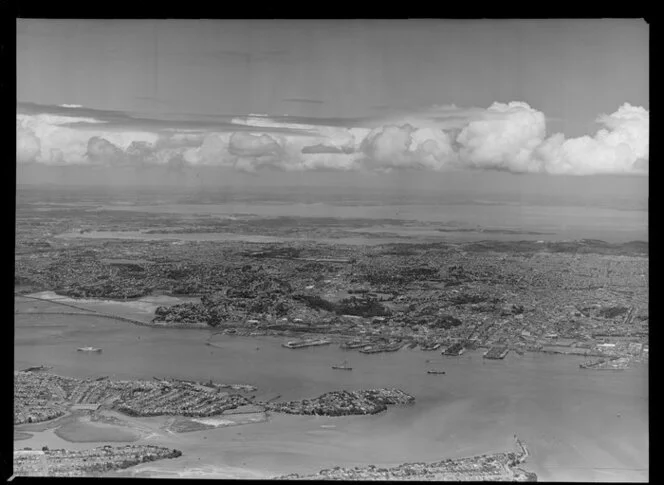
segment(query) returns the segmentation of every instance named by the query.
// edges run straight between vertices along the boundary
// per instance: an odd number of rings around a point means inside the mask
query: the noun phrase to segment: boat
[[[52,366],[40,365],[41,366],[36,366],[27,368],[22,371],[23,372],[30,372],[43,371],[52,369]]]
[[[440,370],[427,370],[427,374],[444,374],[447,372]]]
[[[333,364],[332,369],[339,370],[352,371],[353,369],[352,367],[348,366],[348,362],[346,361],[345,361],[340,365],[334,365]]]
[[[91,347],[87,346],[89,347],[82,347],[77,349],[77,351],[82,352],[92,352],[101,353],[103,349],[99,348]]]

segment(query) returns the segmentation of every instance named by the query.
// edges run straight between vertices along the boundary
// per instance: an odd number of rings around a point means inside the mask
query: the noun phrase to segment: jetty
[[[504,359],[508,353],[510,349],[505,346],[494,346],[484,353],[482,357],[489,359]]]
[[[442,350],[442,355],[451,356],[458,356],[462,355],[465,351],[463,344],[459,343],[455,343],[450,346],[443,351]]]
[[[328,345],[332,342],[328,339],[323,338],[321,339],[302,339],[290,341],[286,343],[282,344],[283,347],[291,349],[296,349],[308,347]]]
[[[629,363],[629,359],[625,358],[613,358],[611,359],[604,359],[592,360],[584,362],[579,365],[581,369],[602,370],[606,370],[621,371],[627,368]]]
[[[400,350],[405,344],[399,341],[398,343],[382,345],[374,345],[366,347],[360,350],[360,352],[366,354],[370,354],[386,352],[394,352]]]
[[[340,348],[344,350],[351,350],[358,349],[366,347],[370,345],[371,344],[367,341],[361,340],[363,341],[354,340],[350,340],[352,341],[345,342],[340,344]]]

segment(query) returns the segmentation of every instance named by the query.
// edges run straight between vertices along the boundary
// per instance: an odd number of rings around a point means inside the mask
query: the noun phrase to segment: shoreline
[[[326,418],[288,415],[280,416],[275,415],[272,419],[276,420],[271,423],[258,423],[250,425],[256,428],[252,431],[244,427],[246,425],[232,427],[225,430],[219,429],[212,434],[206,431],[195,431],[191,433],[191,440],[198,441],[202,444],[206,441],[199,441],[206,437],[210,440],[214,439],[220,443],[229,439],[233,439],[238,432],[247,437],[248,442],[237,452],[242,456],[246,453],[247,459],[251,457],[252,463],[243,468],[256,471],[265,474],[262,476],[267,477],[270,466],[269,461],[263,463],[267,453],[272,454],[279,454],[285,443],[296,443],[300,435],[305,436],[310,433],[313,433],[315,428],[320,430],[316,433],[325,433],[331,437],[336,435],[344,429],[352,430],[357,425],[349,423],[364,423],[361,429],[367,428],[368,430],[376,426],[371,424],[375,419],[379,419],[386,423],[392,420],[395,414],[392,410],[388,410],[387,413],[380,416],[362,416],[335,418]],[[348,466],[354,466],[351,456],[341,450],[336,450],[337,446],[344,446],[336,439],[328,444],[326,444],[324,448],[320,448],[321,452],[324,450],[335,451],[330,456],[333,462],[329,465],[319,460],[313,463],[320,463],[320,469],[330,466],[335,466],[339,465]],[[318,439],[308,447],[312,450],[306,450],[298,445],[291,451],[298,453],[297,457],[304,453],[308,454],[303,456],[310,456],[309,453],[316,453],[317,448],[328,441],[322,436]],[[500,451],[502,447],[497,443],[493,442],[482,451],[481,447],[471,446],[472,450],[469,454],[464,453],[464,456],[476,456],[483,453]],[[185,454],[189,456],[198,454],[198,446],[192,442],[192,444],[181,448]],[[233,446],[241,445],[246,438],[241,438],[240,441],[232,441],[223,447],[227,453],[233,450]],[[395,466],[402,462],[394,459],[398,457],[393,454],[392,458],[385,456],[385,465],[380,466]],[[527,466],[528,470],[532,470],[539,474],[541,469],[536,463],[544,458],[540,458],[535,457],[535,461]],[[430,456],[422,455],[422,459],[415,456],[409,456],[407,462],[420,461],[424,461],[428,462],[433,461]],[[384,460],[378,458],[375,453],[367,455],[365,463],[380,463]],[[328,423],[336,423],[337,429],[331,430],[323,430],[321,425],[324,425]],[[182,462],[186,468],[191,468],[196,466],[196,460],[195,456],[191,462]],[[154,427],[162,419],[148,418],[147,419]],[[156,476],[164,476],[173,473],[164,469]],[[455,456],[451,449],[448,451],[444,451],[442,456]],[[213,455],[206,455],[201,455],[204,460],[214,460]],[[450,414],[449,419],[454,420],[455,411],[449,410],[446,414]],[[40,442],[40,432],[30,442]],[[230,466],[234,466],[234,460],[241,458],[234,458],[226,462]],[[369,444],[369,441],[364,445],[358,442],[358,451]],[[93,443],[83,443],[78,445],[87,448]],[[284,474],[275,470],[270,477]],[[396,435],[392,438],[390,433],[384,436],[387,439],[396,439]],[[298,467],[290,469],[293,471],[284,470],[287,474],[298,469]],[[174,462],[166,467],[171,468],[177,464]],[[25,441],[15,443],[20,447]],[[532,456],[532,451],[528,445],[529,452]],[[266,437],[269,437],[267,443],[264,443]],[[164,438],[157,439],[171,439],[164,435]],[[177,447],[179,446],[174,444],[166,446],[173,446]],[[288,465],[284,462],[285,467],[295,465]],[[270,441],[276,439],[272,445]],[[363,466],[359,462],[356,466]],[[398,414],[404,414],[402,410]],[[372,421],[364,421],[367,418]],[[139,421],[145,419],[140,417]],[[212,478],[216,475],[209,475]],[[58,447],[63,447],[63,445],[58,445]],[[477,439],[482,440],[481,436]],[[306,442],[310,442],[307,438]],[[50,442],[48,446],[52,446]],[[186,465],[184,463],[192,463]],[[346,433],[349,431],[342,431]]]
[[[531,243],[485,243],[450,249],[451,244],[431,245],[410,239],[396,248],[364,249],[348,264],[346,248],[301,247],[302,258],[254,258],[245,250],[256,245],[201,242],[183,246],[165,244],[71,241],[64,255],[79,255],[83,264],[73,266],[63,254],[63,243],[53,243],[54,275],[61,271],[65,282],[44,274],[32,257],[21,258],[18,273],[35,289],[47,284],[73,294],[137,294],[153,286],[158,289],[142,298],[75,298],[63,295],[76,308],[61,312],[21,312],[16,315],[20,358],[14,365],[53,364],[57,374],[85,377],[106,372],[128,380],[156,376],[248,383],[259,387],[259,394],[289,401],[312,400],[330,390],[399,386],[419,400],[413,410],[391,409],[376,415],[330,418],[273,415],[270,422],[225,427],[223,414],[218,427],[170,435],[160,418],[137,418],[153,425],[155,431],[137,442],[182,442],[190,459],[153,467],[171,477],[180,465],[200,476],[232,475],[233,470],[209,468],[218,462],[251,471],[310,472],[339,464],[354,467],[357,457],[368,463],[435,461],[432,450],[443,456],[478,456],[483,448],[505,450],[503,437],[515,430],[528,441],[529,464],[547,480],[547,465],[564,465],[570,469],[586,458],[597,468],[613,460],[623,466],[639,465],[643,451],[643,363],[634,361],[634,372],[600,375],[578,369],[579,354],[593,354],[584,346],[601,344],[608,353],[632,352],[635,345],[647,360],[647,279],[647,246],[621,247],[618,252],[645,251],[644,256],[615,256],[615,249],[601,249],[602,244],[559,244],[531,255]],[[206,311],[217,312],[210,321],[228,327],[143,321],[143,307],[177,304],[167,287],[183,291],[208,291]],[[393,311],[389,318],[351,317],[313,310],[342,300],[375,301]],[[420,347],[373,355],[343,353],[336,344],[364,335],[369,345],[418,343]],[[335,345],[293,352],[282,348],[284,341],[306,336],[330,338]],[[142,269],[107,265],[106,256],[157,258]],[[472,351],[456,358],[427,354],[422,347],[436,347],[439,353],[460,342]],[[448,375],[424,381],[427,356],[436,357]],[[511,351],[504,360],[483,359],[474,349],[505,346]],[[47,430],[15,443],[37,443],[48,434],[60,444],[52,423],[45,423]],[[634,306],[636,332],[619,332],[633,310],[623,316],[619,312]],[[77,355],[74,349],[85,344],[105,349],[100,356]],[[330,366],[350,357],[354,372],[337,373]],[[169,318],[197,316],[184,306],[166,314]],[[351,307],[366,315],[376,314],[370,306],[360,303]],[[289,321],[284,322],[274,308],[283,301]],[[108,286],[95,278],[115,270]],[[320,300],[300,301],[292,295],[317,295]],[[62,296],[45,300],[52,310]],[[112,325],[93,317],[118,320],[124,324]],[[334,418],[335,428],[322,428]],[[81,251],[93,247],[95,257]],[[92,443],[71,444],[82,449]],[[310,462],[309,471],[297,464]],[[185,332],[193,327],[207,332]],[[552,385],[551,392],[538,381]],[[634,375],[636,383],[624,383]],[[167,296],[160,302],[155,293]]]

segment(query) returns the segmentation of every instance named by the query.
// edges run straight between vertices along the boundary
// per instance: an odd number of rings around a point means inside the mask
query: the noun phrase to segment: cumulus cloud
[[[456,138],[456,142],[460,145],[459,156],[464,163],[476,168],[485,168],[502,169],[517,172],[526,172],[532,170],[533,151],[543,142],[546,134],[546,124],[544,114],[531,108],[527,103],[513,102],[508,104],[495,103],[489,107],[479,120],[469,122]]]
[[[367,170],[379,172],[411,169],[441,171],[450,169],[501,170],[517,173],[528,172],[556,174],[647,173],[649,161],[649,111],[626,103],[612,114],[599,116],[596,121],[603,126],[593,135],[567,139],[560,132],[547,137],[545,114],[523,102],[493,103],[486,109],[475,108],[463,109],[453,106],[437,106],[412,113],[402,112],[387,119],[353,120],[343,127],[340,120],[315,121],[309,118],[283,117],[275,120],[261,114],[234,118],[228,124],[212,129],[184,123],[179,129],[160,120],[122,127],[90,116],[97,116],[96,112],[72,106],[65,115],[61,112],[17,114],[17,161],[50,164],[87,164],[134,167],[138,170],[153,166],[162,166],[177,174],[187,166],[225,167],[251,173],[267,168],[289,171],[320,170]]]
[[[152,145],[144,141],[133,141],[126,150],[125,152],[128,164],[132,165],[138,168],[142,168],[154,160],[154,150]]]
[[[24,128],[17,123],[17,133],[16,154],[17,162],[21,163],[34,162],[41,152],[41,143],[39,139],[32,130]]]
[[[610,115],[602,115],[598,117],[597,122],[606,126],[597,132],[594,137],[586,136],[566,140],[563,134],[555,134],[538,147],[537,155],[546,171],[550,173],[566,173],[579,175],[601,173],[639,173],[648,171],[649,149],[649,112],[641,107],[635,107],[627,103]]]
[[[213,134],[205,135],[200,146],[195,148],[191,148],[185,151],[184,158],[187,162],[193,165],[228,165],[229,159],[232,155],[228,152],[229,136],[227,135]]]
[[[278,157],[283,151],[279,142],[274,138],[266,134],[256,135],[244,132],[234,132],[229,139],[228,149],[229,153],[242,157],[251,157],[255,158],[264,157]]]
[[[91,162],[107,165],[116,165],[123,164],[126,159],[124,151],[117,146],[102,137],[94,136],[89,139],[86,155]]]
[[[153,144],[159,138],[155,133],[145,132],[107,130],[104,122],[93,118],[82,116],[65,116],[50,114],[44,114],[30,115],[17,113],[17,160],[20,160],[18,146],[22,151],[21,156],[25,156],[26,146],[36,147],[33,137],[38,138],[40,150],[34,157],[34,161],[48,165],[68,164],[105,163],[105,158],[114,163],[124,160],[114,148],[124,151],[135,141],[142,141]],[[91,147],[89,143],[94,139]]]
[[[439,129],[427,127],[423,128],[416,128],[408,123],[402,126],[390,125],[372,130],[362,142],[361,149],[365,156],[365,164],[370,167],[381,169],[399,169],[408,168],[440,170],[454,163],[456,159],[449,135]]]

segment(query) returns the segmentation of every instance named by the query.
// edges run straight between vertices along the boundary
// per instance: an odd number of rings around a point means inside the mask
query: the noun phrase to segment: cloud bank
[[[402,112],[389,118],[359,119],[346,121],[290,117],[271,118],[265,115],[251,115],[244,117],[210,117],[206,120],[153,120],[115,112],[106,112],[70,105],[56,107],[18,106],[16,130],[16,160],[23,164],[106,166],[132,168],[139,171],[159,166],[179,173],[188,166],[222,167],[251,173],[263,170],[297,171],[316,170],[389,172],[399,170],[445,171],[450,170],[496,170],[509,172],[583,175],[598,174],[647,174],[649,161],[649,111],[626,103],[613,113],[599,115],[596,120],[600,127],[595,134],[567,139],[563,133],[547,134],[545,114],[523,102],[495,103],[485,109],[438,106],[412,113]]]

